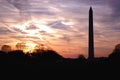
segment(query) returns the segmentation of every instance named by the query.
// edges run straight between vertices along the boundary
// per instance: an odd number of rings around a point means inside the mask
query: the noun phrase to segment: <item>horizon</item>
[[[16,44],[21,42],[28,43],[28,45],[41,44],[45,44],[43,45],[48,46],[57,52],[61,55],[65,57],[72,57],[70,58],[78,57],[79,54],[83,54],[86,57],[88,57],[88,28],[89,10],[90,6],[92,6],[94,14],[94,35],[95,43],[94,41],[95,46],[94,51],[95,49],[95,57],[105,57],[109,55],[113,50],[115,46],[115,45],[119,44],[119,38],[120,30],[119,25],[120,27],[119,18],[120,20],[119,13],[120,13],[119,8],[120,8],[118,0],[114,1],[114,0],[105,1],[103,0],[99,1],[93,0],[84,0],[86,1],[80,0],[51,0],[38,0],[16,0],[18,1],[12,0],[0,0],[0,6],[1,4],[0,11],[0,38],[1,36],[0,42],[0,46],[5,45],[10,45],[14,50]]]

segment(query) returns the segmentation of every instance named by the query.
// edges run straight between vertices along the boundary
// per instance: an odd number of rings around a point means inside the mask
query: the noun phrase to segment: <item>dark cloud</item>
[[[64,40],[66,41],[69,42],[72,40],[70,36],[68,35],[63,35],[63,37],[58,38]]]
[[[48,33],[45,31],[40,31],[39,30],[40,34],[45,35]]]
[[[21,38],[25,38],[25,36],[9,36],[12,38],[21,39]]]
[[[11,4],[19,10],[24,10],[29,9],[30,6],[28,0],[7,0],[5,1],[9,1],[7,2]]]
[[[102,21],[100,22],[105,23],[105,25],[111,25],[108,27],[116,27],[116,25],[120,20],[120,9],[119,11],[120,7],[120,4],[119,6],[120,2],[119,0],[107,0],[109,1],[105,1],[107,2],[106,5],[108,5],[111,10],[112,11],[107,12],[107,11],[104,13],[103,14],[104,16],[102,17],[104,18],[100,20]],[[106,12],[107,14],[108,15],[104,15]],[[104,10],[104,9],[103,8],[103,10]]]
[[[33,36],[26,36],[26,38],[37,39],[39,40],[40,38]]]
[[[0,34],[7,34],[14,33],[8,29],[4,27],[0,27]]]
[[[109,9],[113,9],[112,10],[111,14],[107,15],[108,17],[105,16],[103,19],[104,19],[103,22],[105,21],[111,23],[112,24],[116,24],[120,19],[120,9],[119,11],[120,7],[120,0],[109,0],[105,1],[106,3],[104,5],[104,6],[107,5],[111,8]],[[102,0],[103,2],[104,4],[104,0]],[[108,12],[106,11],[106,13],[110,13]],[[103,10],[104,10],[104,9],[103,8]]]
[[[63,30],[70,30],[70,26],[64,24],[60,21],[54,21],[56,22],[49,23],[48,26],[50,26],[52,28]]]
[[[97,47],[95,48],[101,51],[106,50],[111,50],[109,48]]]
[[[72,37],[78,38],[82,38],[81,39],[85,38],[86,34],[76,34]]]
[[[25,15],[23,14],[28,14],[25,16],[29,15],[30,18],[31,14],[32,13],[42,15],[56,15],[54,13],[50,11],[48,6],[44,6],[44,5],[43,1],[29,0],[7,0],[7,1],[20,11],[22,17],[23,16]],[[43,3],[42,5],[40,4]],[[40,5],[40,6],[39,7],[39,5]]]
[[[55,13],[48,11],[42,12],[44,11],[33,11],[30,13],[40,16],[41,15],[45,15],[52,16],[57,15]]]
[[[12,11],[12,13],[16,13],[16,10],[17,10],[17,13],[19,13],[19,15],[21,17],[21,21],[27,21],[31,19],[31,12],[29,11],[31,7],[31,6],[28,0],[5,0],[8,1],[6,2],[6,6],[7,6],[7,4],[9,5],[12,5],[9,7],[9,10],[15,10],[15,11]],[[15,10],[15,9],[17,9]],[[16,19],[18,19],[16,18]],[[8,2],[8,3],[7,3]],[[12,7],[11,6],[12,6]]]
[[[67,26],[61,23],[61,21],[58,21],[51,23],[48,25],[52,27],[52,28],[61,29],[67,29]]]
[[[47,33],[46,31],[39,31],[40,34],[44,36],[55,37],[54,34]]]
[[[118,18],[116,20],[119,18],[120,18],[120,0],[109,0],[109,3],[112,9],[113,9],[113,12],[112,17]]]
[[[94,5],[98,5],[102,6],[107,2],[104,0],[78,0],[81,1],[91,6]]]
[[[109,30],[111,30],[120,31],[120,24],[118,24],[120,20],[120,9],[119,11],[120,7],[120,0],[108,0],[107,3],[107,4],[112,10],[111,14],[105,16],[103,17],[105,18],[101,19],[104,24],[105,22],[104,26],[105,25],[107,26],[105,28]],[[105,12],[108,13],[110,12]]]
[[[32,36],[10,36],[11,38],[22,39],[40,39],[40,38]]]
[[[26,34],[28,33],[24,32],[21,30],[17,28],[13,28],[13,30],[14,30],[18,33]]]
[[[30,25],[26,26],[26,29],[29,30],[35,30],[40,28],[37,27],[33,24],[28,24]]]
[[[120,31],[120,26],[114,26],[116,27],[112,27],[112,30]]]

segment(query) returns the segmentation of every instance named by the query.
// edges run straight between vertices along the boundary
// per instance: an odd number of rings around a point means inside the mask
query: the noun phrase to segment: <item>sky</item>
[[[49,47],[56,51],[61,55],[65,57],[68,57],[73,58],[78,57],[79,54],[83,54],[86,57],[88,57],[88,14],[90,6],[94,7],[93,8],[94,14],[94,22],[95,50],[95,56],[98,57],[105,57],[109,55],[113,50],[115,46],[116,45],[120,43],[120,36],[119,38],[120,32],[120,4],[120,0],[0,0],[0,46],[5,45],[10,45],[14,50],[16,44],[22,42],[28,43],[29,45],[36,44],[44,44],[44,45]]]

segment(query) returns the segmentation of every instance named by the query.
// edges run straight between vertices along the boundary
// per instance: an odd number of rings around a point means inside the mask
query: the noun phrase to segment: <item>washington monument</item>
[[[88,59],[94,59],[94,35],[93,22],[93,12],[92,7],[90,7],[89,14],[89,43],[88,41],[89,49],[88,47],[89,51],[88,49],[89,54]]]

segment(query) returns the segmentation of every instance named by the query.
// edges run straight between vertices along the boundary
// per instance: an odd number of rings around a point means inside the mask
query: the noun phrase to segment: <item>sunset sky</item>
[[[92,6],[94,11],[94,18],[95,48],[95,55],[96,57],[107,56],[113,51],[115,45],[119,43],[120,43],[120,0],[0,0],[0,46],[5,45],[11,45],[14,50],[15,48],[16,43],[23,42],[33,45],[34,44],[43,44],[50,47],[57,52],[65,57],[72,57],[72,58],[76,57],[80,54],[82,54],[87,57],[88,55],[88,13],[90,6]]]

